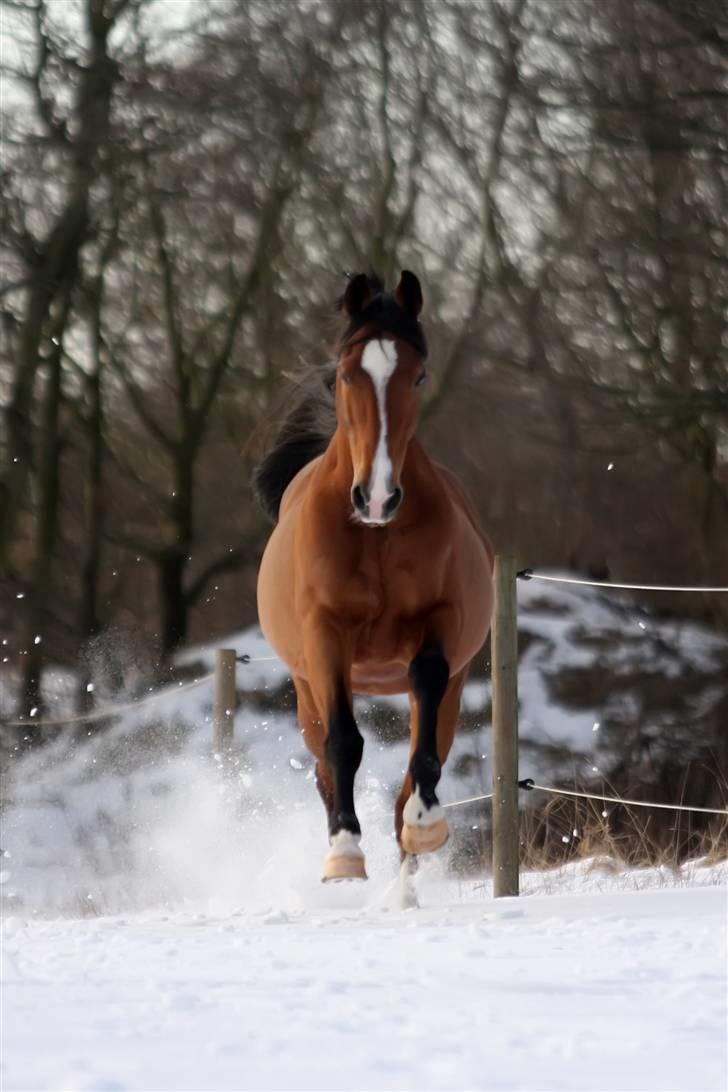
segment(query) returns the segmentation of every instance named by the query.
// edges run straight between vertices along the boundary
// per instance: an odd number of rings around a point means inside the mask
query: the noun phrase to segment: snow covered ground
[[[610,878],[573,867],[555,875],[527,877],[525,898],[492,901],[488,887],[447,882],[434,864],[420,876],[421,910],[396,910],[391,886],[317,887],[307,909],[242,908],[226,913],[191,911],[59,920],[6,918],[3,928],[3,1089],[94,1090],[390,1089],[723,1090],[726,1086],[726,892],[719,869],[694,869],[685,887],[655,871]]]
[[[458,879],[448,872],[449,848],[425,862],[417,878],[422,908],[399,910],[391,805],[407,763],[407,735],[395,727],[403,702],[357,705],[367,742],[356,790],[370,881],[364,885],[325,887],[318,881],[326,843],[324,813],[312,782],[312,765],[285,699],[285,668],[266,659],[238,668],[239,703],[232,750],[224,757],[212,754],[210,681],[127,711],[103,731],[81,739],[66,731],[42,749],[9,752],[0,839],[2,1089],[159,1092],[169,1089],[691,1089],[726,1089],[726,865],[689,864],[679,873],[658,869],[614,873],[605,863],[584,862],[523,878],[522,899],[492,901],[489,880]],[[554,702],[550,686],[559,671],[598,661],[618,675],[627,642],[632,664],[680,676],[681,664],[706,673],[727,660],[727,642],[698,627],[657,620],[627,602],[608,602],[599,593],[520,585],[521,632],[529,639],[520,667],[523,775],[582,777],[608,763],[615,744],[604,729],[617,696],[567,709]],[[477,678],[468,684],[464,704],[471,723],[457,738],[440,786],[443,803],[489,789],[489,683]],[[487,803],[450,811],[454,845],[488,826]],[[59,671],[49,687],[53,713],[68,709],[74,678]],[[267,658],[271,651],[253,630],[230,639],[239,652]],[[214,647],[191,650],[185,657],[203,673],[212,667]],[[0,687],[0,708],[10,711],[12,686]],[[584,632],[601,638],[598,654],[590,651]]]

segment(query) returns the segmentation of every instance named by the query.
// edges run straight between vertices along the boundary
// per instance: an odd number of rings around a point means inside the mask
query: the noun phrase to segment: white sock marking
[[[387,447],[387,427],[386,396],[387,384],[397,366],[397,355],[394,341],[372,340],[365,346],[361,360],[361,366],[371,377],[375,390],[379,413],[379,436],[369,483],[369,521],[380,522],[384,517],[384,506],[390,495],[390,487],[392,479],[392,466]]]
[[[330,838],[330,849],[327,855],[327,859],[331,859],[344,856],[364,858],[364,854],[359,845],[360,836],[346,830],[342,830]]]
[[[439,803],[429,808],[423,803],[418,789],[416,787],[406,802],[403,812],[403,821],[410,826],[429,827],[445,817],[445,811]]]

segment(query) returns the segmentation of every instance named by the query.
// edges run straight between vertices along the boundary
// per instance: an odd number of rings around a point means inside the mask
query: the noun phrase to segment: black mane
[[[253,471],[253,488],[262,507],[273,523],[277,523],[281,499],[288,485],[302,468],[326,450],[336,427],[336,419],[334,394],[336,365],[330,364],[323,368],[315,368],[293,391],[293,403],[276,436],[273,446]]]
[[[253,488],[265,512],[274,523],[278,520],[281,499],[288,485],[303,467],[325,451],[336,428],[335,400],[334,396],[336,365],[330,364],[323,368],[317,368],[294,388],[292,405],[276,436],[273,446],[253,471]],[[419,322],[398,305],[393,294],[385,291],[382,280],[374,272],[367,276],[371,298],[367,306],[350,321],[339,342],[341,347],[352,342],[361,328],[374,326],[373,337],[387,333],[412,345],[423,357],[427,357],[427,347],[423,330]],[[338,302],[339,310],[343,305],[343,296]]]

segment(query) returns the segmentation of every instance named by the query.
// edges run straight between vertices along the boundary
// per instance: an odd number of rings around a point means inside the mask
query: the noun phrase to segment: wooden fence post
[[[218,649],[216,653],[214,691],[214,747],[217,752],[227,749],[233,737],[233,729],[236,698],[236,682],[235,678],[236,654],[234,649]]]
[[[492,762],[492,864],[494,897],[519,895],[518,717],[517,673],[518,669],[516,574],[516,558],[498,554],[495,564],[495,605],[492,632],[493,753]]]

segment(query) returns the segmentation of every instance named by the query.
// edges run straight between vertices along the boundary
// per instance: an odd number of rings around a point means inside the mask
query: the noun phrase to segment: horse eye
[[[421,386],[424,381],[425,381],[427,377],[427,373],[423,370],[419,375],[416,380],[414,385],[417,387]]]

